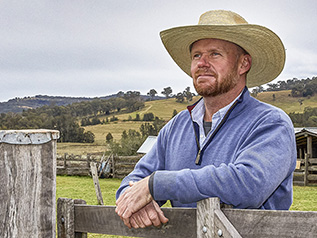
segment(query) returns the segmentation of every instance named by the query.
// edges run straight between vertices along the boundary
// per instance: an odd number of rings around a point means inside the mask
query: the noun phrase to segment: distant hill
[[[56,96],[38,95],[30,97],[18,98],[11,99],[6,102],[0,102],[0,113],[9,113],[7,112],[19,113],[23,112],[23,110],[33,109],[44,106],[63,106],[84,101],[90,101],[98,98],[99,99],[109,99],[113,97],[117,97],[117,94],[111,94],[113,95],[98,97],[91,98],[87,97],[70,97]],[[149,96],[143,95],[140,96],[145,100],[146,100],[150,97]],[[156,101],[157,99],[161,99],[164,97],[155,97]]]
[[[306,107],[317,107],[317,94],[313,96],[305,97],[292,97],[291,94],[291,90],[285,90],[283,91],[278,91],[264,92],[260,93],[255,97],[259,100],[275,106],[280,108],[286,112],[287,113],[295,112],[300,113],[302,113]]]

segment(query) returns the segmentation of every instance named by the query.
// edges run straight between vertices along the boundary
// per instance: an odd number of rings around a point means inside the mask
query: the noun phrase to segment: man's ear
[[[252,58],[249,54],[245,54],[241,56],[240,61],[241,59],[240,63],[241,62],[239,70],[240,75],[242,75],[246,73],[250,70],[252,62]]]

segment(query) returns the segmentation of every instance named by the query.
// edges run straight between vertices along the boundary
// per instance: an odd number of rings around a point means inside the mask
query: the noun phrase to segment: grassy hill
[[[194,97],[193,101],[189,103],[186,102],[182,103],[177,103],[175,99],[173,98],[163,100],[151,101],[145,102],[145,107],[138,111],[131,113],[125,113],[124,111],[115,115],[119,120],[115,122],[111,122],[107,124],[102,125],[88,126],[84,127],[86,131],[92,131],[95,135],[95,142],[92,144],[70,143],[58,143],[57,150],[59,154],[70,153],[78,154],[97,153],[103,153],[107,148],[105,141],[106,135],[110,132],[115,140],[119,140],[123,131],[131,129],[139,130],[140,125],[145,122],[139,121],[127,121],[130,116],[133,120],[138,113],[142,119],[144,114],[152,112],[154,115],[167,121],[172,117],[174,109],[178,112],[185,109],[189,105],[198,100],[199,97]],[[290,96],[291,91],[281,91],[277,92],[265,92],[258,94],[256,98],[261,101],[271,104],[282,109],[287,113],[294,112],[303,112],[304,108],[309,106],[312,107],[317,107],[317,97],[316,95],[310,98],[294,98]],[[106,119],[106,116],[101,116],[100,120]],[[302,105],[298,102],[299,99],[303,100]]]
[[[291,97],[291,92],[292,91],[288,90],[287,91],[269,92],[265,92],[258,94],[256,98],[261,101],[265,102],[280,108],[286,112],[286,113],[295,112],[303,112],[304,108],[307,107],[317,107],[317,95],[314,96],[309,98],[299,97]],[[299,100],[303,100],[301,105],[300,106]],[[273,95],[275,95],[275,101],[274,99]]]
[[[70,153],[77,154],[98,153],[102,153],[108,148],[105,142],[106,138],[106,135],[110,132],[114,138],[114,140],[120,140],[122,132],[125,130],[133,129],[139,131],[140,126],[145,122],[141,121],[126,121],[130,118],[135,119],[137,114],[139,114],[141,119],[145,113],[152,113],[156,116],[162,119],[167,121],[171,119],[175,109],[178,112],[185,109],[189,105],[200,97],[194,97],[193,101],[189,103],[177,103],[174,98],[166,99],[162,100],[150,101],[145,102],[145,107],[138,111],[130,113],[126,113],[123,111],[119,114],[113,114],[120,120],[101,125],[88,126],[84,127],[85,131],[92,131],[95,135],[95,141],[93,144],[71,143],[58,143],[57,150],[58,154]],[[100,116],[100,120],[106,120],[107,116]],[[109,119],[114,115],[110,115]]]

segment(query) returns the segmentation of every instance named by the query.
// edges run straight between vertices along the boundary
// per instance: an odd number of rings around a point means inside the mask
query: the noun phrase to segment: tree
[[[150,100],[154,100],[152,99],[156,96],[157,92],[155,89],[151,89],[147,94],[149,97],[150,95]]]
[[[176,95],[176,102],[182,103],[183,101],[184,103],[184,94],[180,92]]]
[[[253,88],[251,94],[253,97],[257,97],[258,92],[256,88]]]
[[[141,115],[137,114],[136,115],[135,121],[140,121],[141,119],[140,120],[140,116]]]
[[[266,85],[270,88],[267,89],[267,91],[276,91],[277,87],[278,89],[278,84],[273,83],[270,83]]]
[[[154,119],[155,118],[153,113],[145,113],[143,117],[143,121],[153,121]]]
[[[187,103],[188,102],[192,101],[193,95],[190,91],[190,87],[187,87],[184,91],[183,93],[185,98],[187,99]]]
[[[123,97],[124,96],[124,92],[122,91],[120,91],[117,93],[117,97]]]
[[[172,118],[177,115],[177,110],[175,108],[173,112]]]
[[[172,91],[171,87],[167,87],[166,89],[165,87],[161,93],[164,95],[165,95],[166,98],[169,98],[172,93]]]
[[[109,132],[106,136],[106,143],[109,143],[113,141],[113,137],[111,133]]]
[[[145,123],[140,126],[140,131],[142,135],[143,138],[146,138],[151,135],[153,136],[157,135],[156,132],[155,128],[152,124],[148,123]]]
[[[93,143],[95,138],[95,135],[90,131],[88,131],[84,133],[83,139],[83,143]]]

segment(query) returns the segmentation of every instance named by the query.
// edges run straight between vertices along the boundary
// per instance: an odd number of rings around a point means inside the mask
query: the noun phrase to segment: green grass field
[[[56,198],[63,197],[75,199],[82,199],[86,201],[90,205],[97,205],[97,200],[96,196],[93,182],[92,178],[88,177],[64,176],[57,176],[56,194]],[[294,186],[294,200],[290,210],[305,211],[317,211],[317,186],[305,186],[307,187]],[[121,182],[121,180],[117,179],[101,179],[99,180],[105,206],[106,205],[115,205],[115,193]],[[110,238],[121,237],[119,236],[104,235],[94,234],[88,234],[88,237],[103,238]]]

